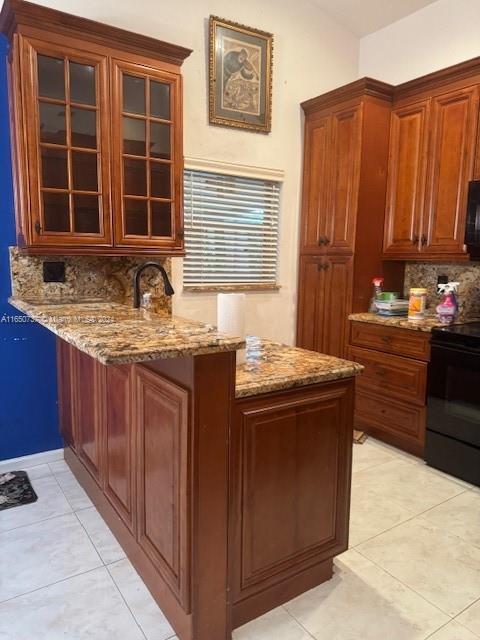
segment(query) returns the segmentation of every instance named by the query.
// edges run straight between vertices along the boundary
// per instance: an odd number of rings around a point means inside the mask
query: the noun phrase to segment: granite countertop
[[[392,317],[381,316],[374,313],[358,313],[349,315],[349,320],[360,322],[378,324],[386,326],[394,327],[416,331],[431,332],[432,328],[439,326],[445,326],[434,316],[428,316],[424,319],[419,321],[409,321],[406,316]]]
[[[247,337],[246,363],[237,365],[236,386],[236,397],[240,398],[260,394],[355,376],[362,372],[364,367],[358,363],[349,361],[307,350],[291,347],[268,340],[255,337]]]
[[[151,360],[236,350],[246,346],[242,339],[217,332],[214,326],[173,316],[136,310],[123,304],[96,300],[73,301],[67,300],[52,302],[39,299],[26,301],[10,298],[10,304],[70,344],[104,364],[122,364],[143,362]],[[245,397],[285,389],[351,377],[360,373],[363,369],[362,365],[319,353],[291,347],[256,337],[247,337],[246,362],[237,365],[236,384],[236,397]]]
[[[39,300],[26,301],[10,298],[9,303],[70,344],[104,364],[121,364],[184,356],[236,350],[245,347],[244,339],[217,332],[214,326],[173,316],[154,313],[147,316],[143,310],[137,310],[119,303],[102,301],[87,301],[79,302],[61,301],[53,304]]]

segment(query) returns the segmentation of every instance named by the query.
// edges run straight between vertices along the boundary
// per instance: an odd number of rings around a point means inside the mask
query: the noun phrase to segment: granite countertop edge
[[[80,307],[80,303],[73,301],[66,302],[38,303],[21,300],[11,297],[8,301],[13,307],[22,312],[63,340],[105,365],[116,364],[132,364],[146,362],[158,359],[165,359],[190,355],[201,355],[235,350],[245,348],[245,341],[241,338],[220,333],[205,324],[173,316],[156,316],[156,324],[160,326],[162,322],[177,322],[196,329],[204,327],[208,330],[203,341],[194,336],[180,335],[175,343],[161,345],[162,336],[153,334],[146,339],[151,341],[142,349],[130,349],[122,342],[119,349],[114,348],[120,332],[116,323],[117,330],[114,335],[102,336],[102,341],[108,343],[101,346],[89,343],[92,339],[91,335],[85,337],[85,328],[88,324],[75,323],[69,324],[58,324],[53,321],[51,311],[59,305],[62,310],[71,306],[72,315],[81,311],[88,311],[88,303]],[[121,313],[134,312],[128,306],[106,301],[99,301],[90,303],[103,307],[102,312],[106,317],[114,310]],[[140,317],[133,319],[140,326],[148,327],[153,323]],[[125,331],[132,331],[132,327],[128,326]],[[121,317],[118,322],[123,322]],[[97,310],[99,316],[101,311]],[[112,344],[108,345],[109,340]]]
[[[254,336],[247,336],[246,362],[237,365],[236,398],[240,399],[272,392],[305,387],[316,384],[355,377],[364,371],[364,367],[358,363],[319,353],[283,344]]]
[[[383,316],[369,312],[362,313],[356,313],[348,315],[348,319],[352,321],[372,324],[376,324],[384,326],[415,331],[427,332],[431,332],[432,328],[444,326],[435,316],[426,316],[423,320],[411,321],[405,316]]]
[[[35,302],[10,298],[9,303],[65,341],[105,365],[145,363],[153,360],[231,351],[246,347],[246,362],[237,364],[235,395],[237,399],[354,377],[363,371],[363,366],[358,363],[252,336],[245,340],[217,332],[215,327],[177,317],[154,315],[148,319],[125,305],[106,301],[81,304],[77,301],[61,302]],[[96,314],[98,318],[112,314],[115,330],[111,330],[111,324],[89,324],[86,320]],[[138,336],[138,347],[132,349],[131,335]],[[162,332],[165,327],[169,330],[162,346]],[[71,321],[60,322],[60,317]]]
[[[332,382],[338,380],[350,378],[359,375],[363,370],[363,366],[359,365],[356,367],[352,367],[341,370],[325,371],[314,373],[301,375],[298,377],[279,377],[269,382],[253,382],[249,384],[236,385],[235,398],[240,399],[272,392],[304,387],[325,382]],[[284,348],[288,351],[288,347]]]

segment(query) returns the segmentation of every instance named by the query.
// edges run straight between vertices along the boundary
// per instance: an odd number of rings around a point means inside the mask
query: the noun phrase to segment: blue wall
[[[56,400],[56,381],[55,340],[53,334],[33,323],[17,324],[6,322],[7,317],[22,315],[6,303],[10,292],[10,282],[8,256],[8,247],[15,244],[14,216],[11,169],[6,71],[7,40],[0,35],[0,322],[0,460],[58,448],[63,445],[59,433]]]

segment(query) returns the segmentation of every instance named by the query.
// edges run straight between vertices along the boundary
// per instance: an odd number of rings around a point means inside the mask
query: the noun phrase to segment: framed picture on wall
[[[233,127],[268,133],[271,129],[272,67],[273,35],[265,32],[216,17],[211,15],[210,21],[209,90],[209,119],[211,124]]]

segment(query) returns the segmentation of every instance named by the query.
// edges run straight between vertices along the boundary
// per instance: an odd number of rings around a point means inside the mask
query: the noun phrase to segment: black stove
[[[427,464],[480,487],[480,321],[432,329],[431,358],[429,369],[427,424],[425,454]]]
[[[461,342],[465,339],[471,339],[474,346],[476,340],[480,346],[480,321],[466,323],[449,325],[444,327],[436,327],[432,329],[432,336],[433,340],[437,340],[455,342]]]

